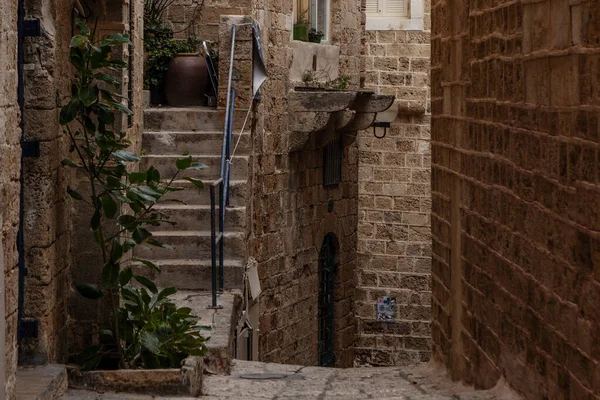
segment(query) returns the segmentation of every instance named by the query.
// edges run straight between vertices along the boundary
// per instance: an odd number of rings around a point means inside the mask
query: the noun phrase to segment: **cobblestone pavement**
[[[490,391],[478,391],[450,382],[442,376],[442,372],[429,365],[420,365],[411,367],[391,368],[334,369],[236,361],[231,376],[210,376],[205,378],[203,400],[236,399],[247,400],[290,400],[294,399],[303,400],[315,399],[320,400],[430,400],[515,400],[520,398],[508,389],[500,385]],[[89,392],[71,390],[62,399],[69,400],[147,400],[153,397],[121,394],[97,394]]]

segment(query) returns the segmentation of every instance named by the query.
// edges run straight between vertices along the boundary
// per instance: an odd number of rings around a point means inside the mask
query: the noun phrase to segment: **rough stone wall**
[[[424,1],[425,29],[421,31],[367,31],[363,50],[365,74],[363,86],[381,93],[396,95],[400,116],[394,121],[385,138],[375,139],[372,129],[361,132],[359,139],[359,195],[357,315],[359,336],[356,346],[355,365],[401,365],[428,360],[430,356],[430,309],[431,243],[430,214],[431,210],[430,181],[431,176],[429,90],[430,46],[430,1]],[[379,296],[395,296],[398,310],[395,323],[376,322],[376,304]]]
[[[16,241],[18,228],[20,187],[19,183],[20,169],[20,146],[19,111],[17,103],[17,0],[1,0],[0,5],[0,33],[3,38],[1,42],[3,57],[0,58],[0,76],[3,84],[0,88],[0,117],[3,127],[0,131],[0,205],[0,211],[3,221],[0,231],[4,257],[0,265],[5,266],[1,272],[5,281],[5,318],[6,322],[5,337],[5,363],[6,367],[5,376],[5,386],[1,389],[4,393],[6,399],[14,399],[15,377],[17,365],[17,310],[18,276],[18,255]]]
[[[600,340],[600,307],[600,185],[598,173],[600,90],[600,2],[592,1],[545,0],[532,2],[433,1],[432,63],[433,161],[432,189],[433,273],[433,356],[447,365],[453,377],[482,388],[493,387],[501,377],[528,399],[591,399],[600,396]]]
[[[344,152],[343,181],[338,187],[326,188],[322,186],[322,148],[326,141],[334,137],[316,132],[305,149],[292,153],[288,152],[289,130],[288,132],[287,93],[291,89],[289,75],[292,52],[290,48],[293,0],[254,0],[252,15],[262,27],[263,47],[269,78],[261,90],[262,102],[254,108],[252,171],[249,182],[250,189],[248,254],[258,261],[263,292],[260,298],[260,340],[259,351],[261,360],[310,365],[318,364],[318,262],[320,249],[326,233],[334,233],[340,244],[339,267],[335,288],[335,340],[336,366],[352,366],[352,350],[355,334],[352,299],[354,281],[357,207],[357,165],[356,145],[347,141]],[[360,9],[351,2],[332,2],[332,13],[336,24],[346,23],[347,31],[338,26],[333,27],[334,45],[347,46],[360,42],[360,30],[348,30],[354,26],[360,27]],[[348,52],[341,72],[354,77],[353,85],[358,86],[359,65],[358,48]],[[327,212],[327,202],[331,197],[334,201],[334,212]]]
[[[251,10],[251,0],[176,0],[168,9],[165,16],[173,25],[176,38],[184,39],[193,34],[200,39],[214,42],[218,42],[219,36],[219,27],[221,15],[249,15]]]
[[[21,363],[65,362],[67,336],[67,302],[70,278],[70,230],[69,203],[66,193],[68,179],[67,172],[59,163],[67,153],[68,147],[58,120],[59,106],[56,100],[70,91],[68,78],[70,70],[66,57],[71,37],[71,5],[62,2],[28,1],[26,5],[26,18],[41,18],[42,36],[25,39],[25,71],[24,75],[25,89],[25,141],[40,141],[40,157],[24,159],[24,241],[25,263],[28,273],[25,279],[23,317],[39,321],[38,338],[23,339],[20,349]]]

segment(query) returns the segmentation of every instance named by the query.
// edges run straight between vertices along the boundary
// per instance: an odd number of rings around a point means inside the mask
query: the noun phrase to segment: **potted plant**
[[[307,17],[308,11],[308,7],[300,14],[298,18],[296,23],[293,28],[293,40],[308,41],[309,37],[308,35],[309,31],[309,23]]]
[[[321,31],[317,31],[315,28],[311,28],[309,32],[308,31],[308,36],[309,42],[316,43],[321,43],[323,36],[324,38],[324,33]]]
[[[172,40],[172,57],[170,61],[165,75],[164,86],[164,91],[167,104],[174,106],[195,106],[204,105],[208,88],[209,76],[208,70],[204,56],[200,56],[199,49],[200,40],[190,36],[187,40]]]

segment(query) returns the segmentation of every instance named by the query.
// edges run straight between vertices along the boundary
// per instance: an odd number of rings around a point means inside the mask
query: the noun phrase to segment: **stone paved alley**
[[[205,396],[200,398],[208,400],[229,399],[280,399],[361,400],[365,399],[388,400],[412,400],[427,399],[444,400],[448,399],[481,400],[488,399],[511,400],[520,398],[501,383],[489,391],[475,391],[471,388],[453,383],[443,376],[442,370],[429,365],[421,365],[398,368],[381,368],[335,369],[252,362],[236,361],[231,376],[210,376],[205,379]],[[146,400],[154,397],[109,393],[101,394],[71,389],[62,399],[67,400]],[[258,380],[241,378],[249,373],[265,377],[266,374],[279,375],[281,379]]]

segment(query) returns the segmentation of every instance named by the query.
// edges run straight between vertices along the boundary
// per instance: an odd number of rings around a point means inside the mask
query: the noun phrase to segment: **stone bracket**
[[[354,132],[366,129],[372,125],[378,112],[383,112],[392,106],[395,96],[391,95],[379,95],[369,91],[347,91],[308,89],[297,89],[289,92],[288,99],[288,112],[290,136],[288,148],[290,152],[301,150],[310,139],[310,133],[323,131],[330,128],[335,131]]]

